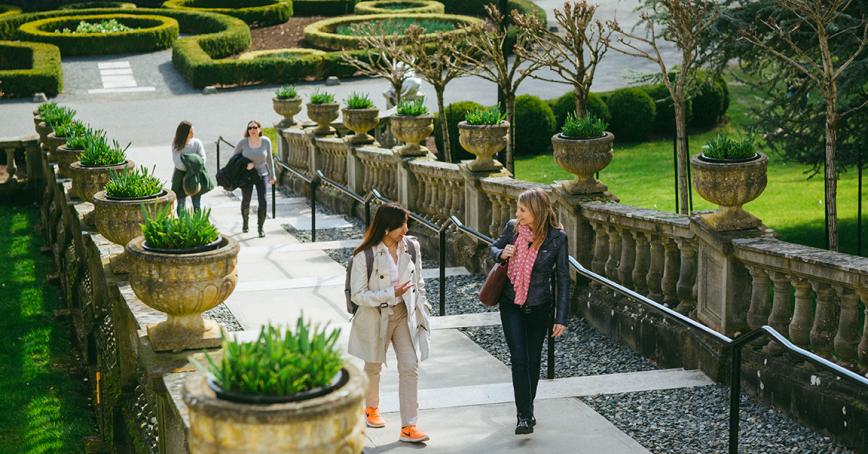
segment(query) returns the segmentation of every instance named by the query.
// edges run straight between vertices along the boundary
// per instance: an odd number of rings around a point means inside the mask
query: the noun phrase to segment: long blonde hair
[[[534,218],[533,225],[530,226],[533,233],[533,242],[532,247],[538,249],[546,238],[549,228],[561,229],[561,227],[554,212],[552,204],[548,195],[542,188],[534,188],[522,192],[519,196],[517,202],[522,205],[530,211]]]

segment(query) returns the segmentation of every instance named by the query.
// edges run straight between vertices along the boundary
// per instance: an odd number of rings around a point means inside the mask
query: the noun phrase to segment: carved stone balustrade
[[[315,169],[320,171],[328,177],[342,184],[347,184],[347,156],[351,153],[352,145],[347,143],[344,139],[332,137],[317,137],[313,140]]]
[[[481,187],[488,197],[491,205],[491,221],[488,227],[488,234],[496,239],[499,236],[503,228],[508,221],[514,217],[518,196],[526,190],[539,187],[549,192],[551,188],[550,186],[518,180],[508,177],[491,177],[481,179]]]
[[[310,173],[311,137],[302,129],[293,127],[280,130],[281,141],[278,155],[283,162],[294,169],[305,174]]]
[[[391,200],[397,200],[398,193],[397,178],[397,169],[399,158],[395,156],[391,150],[370,146],[356,148],[356,156],[361,162],[364,169],[364,176],[361,193],[366,193],[372,189],[376,189],[385,197]]]
[[[464,199],[464,179],[459,170],[459,165],[431,160],[413,160],[409,162],[409,167],[416,180],[416,196],[413,201],[415,211],[442,221],[452,215],[462,216],[465,208]]]

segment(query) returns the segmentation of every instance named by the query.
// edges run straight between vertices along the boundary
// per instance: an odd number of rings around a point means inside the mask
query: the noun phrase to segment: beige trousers
[[[411,340],[407,319],[407,309],[405,304],[402,302],[392,307],[392,313],[389,318],[386,336],[386,351],[390,342],[394,347],[396,353],[399,376],[399,398],[402,427],[416,424],[418,409],[417,389],[418,377],[418,365],[416,353]],[[366,362],[364,368],[368,378],[368,386],[366,396],[366,407],[379,407],[379,386],[382,363]]]

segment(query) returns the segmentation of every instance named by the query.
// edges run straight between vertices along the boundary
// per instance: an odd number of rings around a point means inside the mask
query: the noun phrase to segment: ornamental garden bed
[[[113,1],[92,1],[88,2],[73,3],[61,6],[59,10],[77,10],[84,9],[107,8],[130,9],[136,8],[136,5],[133,3]]]
[[[443,3],[431,0],[376,0],[372,1],[364,1],[356,4],[355,9],[355,14],[388,14],[401,13],[424,14],[445,14],[445,8]]]
[[[19,14],[23,11],[18,6],[10,5],[0,4],[0,18],[5,18],[5,17]]]
[[[57,45],[62,55],[100,55],[104,54],[146,52],[169,48],[179,35],[179,23],[170,17],[151,15],[116,14],[84,14],[72,16],[46,18],[25,23],[18,28],[18,38],[23,41],[42,42]],[[99,24],[112,20],[129,29],[124,31],[90,32],[74,32],[82,23]]]
[[[467,27],[473,24],[481,22],[481,20],[470,16],[439,14],[434,14],[421,16],[410,14],[372,15],[346,16],[323,20],[305,27],[304,33],[306,42],[312,46],[324,49],[333,50],[360,48],[362,44],[361,36],[371,29],[385,33],[390,36],[403,35],[403,31],[411,24],[415,24],[425,29],[427,33],[422,35],[422,39],[427,41],[436,39],[436,33],[441,32],[445,34],[460,34],[467,33]]]
[[[242,3],[238,0],[170,0],[164,3],[164,7],[169,9],[217,13],[224,14],[240,19],[252,27],[260,27],[284,23],[293,15],[292,3],[288,0],[246,0]]]
[[[0,77],[3,96],[10,97],[21,97],[31,95],[35,92],[42,92],[49,96],[55,96],[61,91],[63,78],[61,64],[60,51],[56,46],[48,44],[23,42],[0,41]]]

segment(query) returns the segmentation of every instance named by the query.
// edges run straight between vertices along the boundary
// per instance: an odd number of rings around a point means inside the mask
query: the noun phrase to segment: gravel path
[[[556,378],[654,370],[658,369],[651,361],[634,352],[627,347],[597,332],[578,317],[571,317],[567,333],[562,337],[556,340],[555,349],[556,354],[555,369]],[[461,328],[461,330],[484,349],[507,365],[511,364],[508,350],[501,326]],[[542,356],[543,360],[541,372],[544,376],[547,365],[547,343],[544,343]]]
[[[219,305],[203,314],[205,318],[217,321],[218,322],[223,323],[227,331],[232,332],[244,330],[243,326],[239,323],[228,307],[221,303]]]
[[[712,385],[702,387],[587,397],[581,399],[620,429],[654,453],[672,454],[727,453],[729,392],[726,386]],[[830,438],[813,431],[775,410],[742,396],[741,401],[740,452],[758,454],[810,453],[815,454],[854,453]]]

